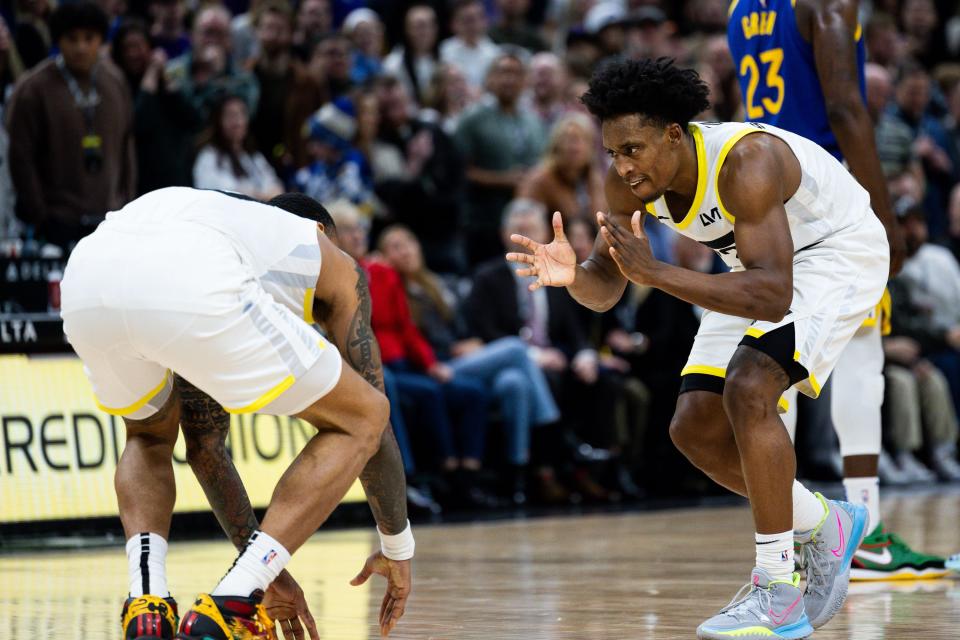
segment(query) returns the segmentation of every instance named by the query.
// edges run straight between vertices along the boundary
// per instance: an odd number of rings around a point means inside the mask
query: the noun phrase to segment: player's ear
[[[321,222],[317,222],[317,226],[321,233],[327,234],[326,233],[326,229],[325,225]]]
[[[671,145],[675,146],[679,145],[683,138],[683,131],[681,127],[678,123],[670,123],[667,127],[666,132],[666,136]]]

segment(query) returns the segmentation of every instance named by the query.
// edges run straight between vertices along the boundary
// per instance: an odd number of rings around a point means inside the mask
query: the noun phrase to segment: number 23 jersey
[[[728,42],[738,76],[747,121],[767,123],[796,133],[817,143],[838,158],[842,158],[837,141],[830,127],[823,94],[816,69],[812,45],[803,38],[798,28],[794,8],[796,0],[734,0],[730,7],[728,22]],[[865,97],[864,63],[865,53],[862,30],[858,25],[855,35],[860,96]]]
[[[722,166],[731,149],[746,135],[760,133],[776,136],[788,145],[800,164],[801,180],[798,189],[784,204],[795,252],[799,252],[859,223],[867,215],[872,216],[869,195],[840,162],[815,143],[788,131],[760,123],[744,123],[692,122],[688,129],[696,144],[698,183],[693,202],[687,212],[670,211],[663,196],[647,206],[647,211],[661,223],[715,251],[731,270],[743,270],[737,251],[735,233],[736,211],[729,211],[721,201],[717,183]],[[751,176],[738,176],[738,180],[752,180]]]

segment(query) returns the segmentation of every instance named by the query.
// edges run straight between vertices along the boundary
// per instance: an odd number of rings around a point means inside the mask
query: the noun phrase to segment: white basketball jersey
[[[802,174],[800,184],[795,194],[784,204],[795,252],[800,251],[858,222],[866,215],[871,215],[869,194],[855,179],[840,162],[814,142],[790,132],[762,123],[738,123],[690,122],[689,130],[695,141],[698,165],[698,185],[692,205],[682,218],[672,216],[663,197],[648,206],[647,210],[660,222],[716,251],[723,261],[733,270],[743,269],[736,250],[735,227],[736,211],[728,211],[721,202],[717,188],[719,172],[731,148],[745,135],[761,132],[778,137],[788,145],[799,161]]]
[[[243,263],[250,267],[251,274],[275,300],[311,322],[314,291],[321,266],[321,253],[317,238],[316,222],[238,195],[181,187],[170,187],[150,192],[129,203],[119,211],[109,213],[104,223],[105,227],[135,229],[140,233],[150,233],[151,228],[167,231],[176,226],[183,226],[183,234],[198,225],[217,231],[233,246]]]

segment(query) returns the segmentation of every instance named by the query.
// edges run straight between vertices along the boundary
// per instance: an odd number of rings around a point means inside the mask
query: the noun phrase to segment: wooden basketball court
[[[696,625],[726,603],[747,578],[753,563],[752,524],[745,506],[417,527],[414,595],[394,638],[502,640],[515,639],[658,639],[693,638]],[[126,559],[120,547],[103,550],[0,557],[0,640],[116,640],[119,636],[119,611],[126,589]],[[868,583],[853,585],[846,606],[835,619],[812,637],[824,640],[946,640],[960,637],[960,579],[908,583]],[[306,592],[324,640],[354,640],[377,637],[375,622],[384,583],[377,577],[371,587],[353,588],[348,583],[376,542],[371,531],[352,530],[318,534],[296,555],[289,568]],[[960,493],[950,493],[892,498],[883,503],[889,524],[917,549],[946,555],[960,550]],[[210,590],[235,556],[227,542],[174,543],[168,559],[169,584],[184,610],[196,592]]]

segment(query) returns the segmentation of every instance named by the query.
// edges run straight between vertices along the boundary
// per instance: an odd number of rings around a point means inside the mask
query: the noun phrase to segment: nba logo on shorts
[[[278,554],[275,550],[270,550],[262,559],[263,565],[269,565],[272,560],[276,558]]]
[[[788,559],[788,550],[783,550],[781,553],[781,561],[785,563]]]
[[[869,490],[865,489],[864,488],[861,492],[861,494],[862,502],[865,504],[869,503]]]

